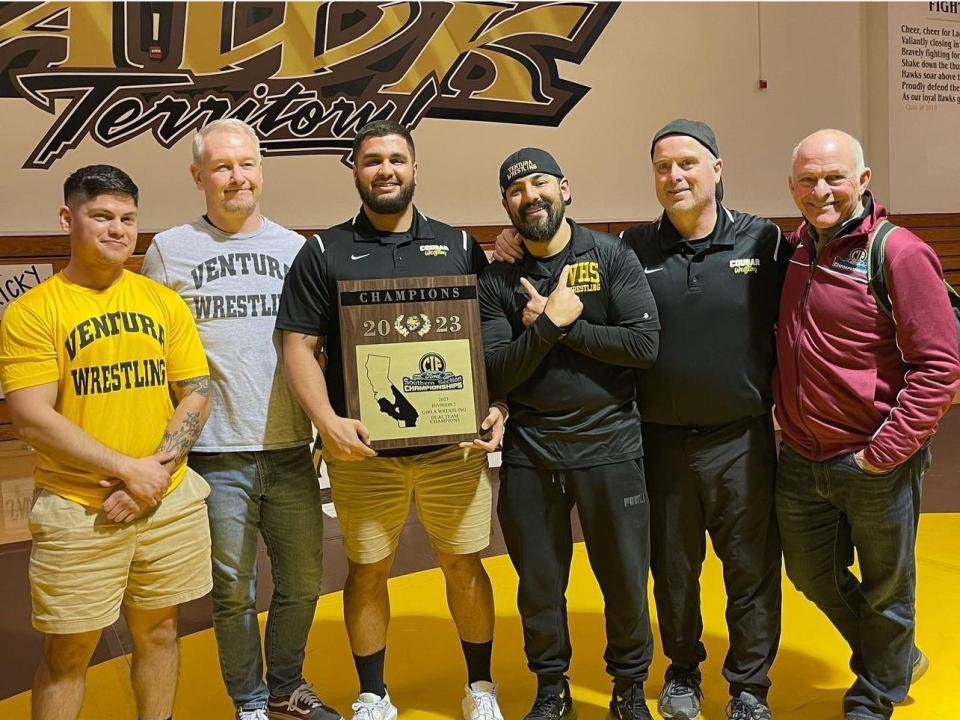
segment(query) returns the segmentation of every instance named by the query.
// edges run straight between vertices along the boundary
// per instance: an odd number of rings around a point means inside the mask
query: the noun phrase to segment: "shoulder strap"
[[[868,288],[882,311],[892,318],[892,304],[889,297],[885,275],[885,247],[886,241],[891,232],[899,227],[885,219],[879,222],[869,237],[867,246]],[[960,294],[944,279],[944,286],[958,322],[958,335],[960,335]]]
[[[885,277],[885,246],[887,238],[898,226],[883,218],[875,227],[868,239],[866,251],[868,288],[882,311],[892,318],[892,304],[890,300]]]

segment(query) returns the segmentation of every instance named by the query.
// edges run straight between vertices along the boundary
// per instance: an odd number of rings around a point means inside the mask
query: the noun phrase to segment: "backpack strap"
[[[884,218],[876,226],[868,239],[867,250],[867,269],[868,289],[875,299],[880,309],[892,318],[892,303],[890,299],[885,276],[885,246],[888,236],[899,227]],[[955,316],[957,320],[958,338],[960,338],[960,295],[954,287],[944,279],[943,282]]]
[[[885,276],[885,246],[888,236],[899,227],[884,218],[875,227],[868,239],[866,251],[867,255],[867,279],[868,289],[883,312],[887,315],[892,317],[892,304],[890,299]]]

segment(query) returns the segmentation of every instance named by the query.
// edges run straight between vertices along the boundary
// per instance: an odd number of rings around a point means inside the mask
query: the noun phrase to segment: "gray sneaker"
[[[930,662],[928,658],[918,647],[914,647],[914,660],[912,664],[911,674],[911,682],[915,683],[926,673],[930,666]]]
[[[732,699],[726,709],[727,715],[730,720],[772,720],[772,715],[768,706],[758,698],[749,693],[744,691],[739,696]]]
[[[930,666],[929,658],[916,646],[913,649],[913,660],[911,668],[911,686],[925,675]],[[893,703],[895,707],[906,703],[906,698],[902,701]]]
[[[664,684],[658,699],[658,711],[662,717],[671,720],[695,720],[700,717],[700,711],[703,694],[701,688],[699,671],[695,670],[691,671],[671,666],[667,670]]]

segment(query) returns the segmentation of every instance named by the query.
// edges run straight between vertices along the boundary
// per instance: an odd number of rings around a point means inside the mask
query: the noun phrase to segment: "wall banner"
[[[48,168],[88,137],[109,148],[149,132],[164,149],[215,118],[239,117],[257,128],[265,155],[340,154],[347,163],[355,130],[372,119],[392,118],[412,129],[425,117],[557,126],[590,88],[563,78],[556,61],[580,64],[616,11],[618,3],[596,2],[526,3],[462,2],[43,2],[0,5],[0,98],[20,98],[51,114],[49,128],[38,128],[36,146],[24,150],[23,168]]]
[[[922,213],[957,212],[957,188],[960,181],[960,135],[957,131],[960,126],[960,2],[951,2],[890,3],[888,7],[888,82],[890,177],[890,196],[896,200],[896,210]]]

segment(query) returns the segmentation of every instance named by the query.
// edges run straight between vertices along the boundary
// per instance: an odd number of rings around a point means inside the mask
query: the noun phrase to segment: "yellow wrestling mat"
[[[393,613],[387,653],[387,682],[403,720],[458,718],[465,674],[459,643],[445,604],[441,571],[430,570],[390,580]],[[929,514],[922,516],[918,556],[918,643],[931,659],[931,669],[915,687],[908,702],[895,711],[896,720],[946,720],[960,717],[960,622],[955,611],[960,600],[960,515]],[[772,708],[776,720],[841,720],[841,695],[852,680],[844,643],[822,615],[784,579],[784,635],[773,671]],[[574,646],[570,681],[581,720],[600,720],[606,716],[610,682],[603,670],[604,627],[600,596],[582,545],[576,546],[567,605]],[[494,678],[499,684],[500,704],[506,720],[518,720],[529,710],[536,684],[525,665],[519,619],[515,605],[516,577],[506,556],[485,560],[496,593],[497,623],[494,657]],[[314,684],[322,698],[348,716],[357,689],[346,635],[342,622],[341,593],[321,597],[307,650],[306,675]],[[234,712],[221,683],[212,629],[183,638],[181,679],[175,713],[177,720],[231,720]],[[720,670],[726,647],[720,566],[711,552],[703,572],[705,642],[710,656],[704,666],[704,720],[722,720],[728,696]],[[82,720],[132,720],[136,717],[126,658],[118,658],[91,668]],[[29,692],[0,702],[0,720],[24,720],[29,717]],[[657,652],[645,692],[653,715],[665,665],[657,640]]]

